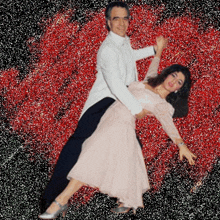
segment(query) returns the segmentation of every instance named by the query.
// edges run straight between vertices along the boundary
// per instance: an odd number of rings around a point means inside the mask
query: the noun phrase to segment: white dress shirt
[[[133,50],[131,47],[129,37],[122,37],[110,31],[108,35],[102,44],[98,52],[97,59],[97,71],[96,80],[89,94],[89,96],[82,111],[81,116],[85,113],[86,110],[96,103],[104,98],[108,97],[119,100],[130,110],[133,115],[140,113],[142,111],[142,107],[140,103],[130,92],[127,87],[131,82],[139,80],[138,79],[136,64],[136,60],[142,59],[154,55],[154,50],[152,46],[137,50]]]

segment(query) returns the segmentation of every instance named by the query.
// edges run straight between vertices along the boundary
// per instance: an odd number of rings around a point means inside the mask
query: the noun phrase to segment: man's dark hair
[[[118,7],[125,8],[127,10],[128,18],[130,15],[130,13],[128,5],[125,3],[120,1],[117,1],[109,3],[105,11],[105,15],[106,23],[108,31],[110,31],[110,29],[108,25],[108,21],[111,17],[111,12],[113,8],[114,7]]]
[[[187,115],[188,113],[188,99],[191,86],[190,72],[188,68],[184,66],[178,64],[174,64],[162,70],[161,74],[160,74],[155,77],[149,78],[148,80],[148,84],[152,86],[153,88],[163,83],[167,76],[175,72],[181,72],[185,76],[185,80],[183,85],[179,90],[177,93],[173,92],[169,94],[166,98],[167,101],[174,107],[175,111],[173,117],[183,117]]]

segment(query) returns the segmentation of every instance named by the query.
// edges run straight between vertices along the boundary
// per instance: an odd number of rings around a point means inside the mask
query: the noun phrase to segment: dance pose
[[[71,197],[81,186],[86,185],[99,188],[100,191],[107,194],[112,197],[117,197],[121,204],[116,208],[112,209],[113,212],[120,213],[128,212],[131,208],[135,211],[138,207],[143,207],[143,201],[142,197],[143,193],[150,188],[145,164],[141,149],[136,138],[135,129],[135,123],[136,117],[130,112],[127,107],[118,100],[112,105],[111,105],[103,116],[95,131],[83,144],[82,151],[77,162],[69,173],[67,177],[70,181],[66,188],[60,193],[52,204],[48,208],[45,213],[41,214],[38,218],[45,219],[50,219],[55,218],[61,213],[65,213],[67,209],[67,205],[68,201]],[[139,100],[143,108],[142,112],[137,117],[140,119],[148,115],[154,115],[160,122],[166,132],[172,140],[179,148],[180,159],[182,160],[185,155],[190,165],[194,164],[195,155],[187,148],[173,122],[172,116],[175,110],[170,103],[166,101],[169,95],[175,94],[189,94],[190,84],[190,73],[187,67],[176,64],[164,69],[161,74],[157,75],[160,58],[163,50],[167,44],[167,40],[162,37],[157,37],[157,53],[150,66],[144,81],[131,83],[128,90]]]
[[[127,86],[138,79],[136,65],[136,61],[147,57],[155,55],[154,47],[152,46],[137,50],[132,50],[129,39],[126,34],[129,24],[129,10],[127,5],[123,2],[112,2],[107,6],[105,14],[107,26],[109,33],[108,35],[100,47],[97,58],[97,71],[96,80],[89,94],[89,96],[82,111],[81,116],[75,131],[63,148],[58,160],[52,177],[44,192],[41,204],[41,211],[45,211],[50,204],[65,188],[69,181],[65,178],[78,159],[83,142],[94,132],[102,116],[106,110],[116,99],[121,101],[134,116],[140,114],[143,108],[140,103],[128,89]]]

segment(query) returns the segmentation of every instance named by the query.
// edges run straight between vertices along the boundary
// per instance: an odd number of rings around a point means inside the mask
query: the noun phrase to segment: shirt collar
[[[128,36],[122,37],[118,35],[111,31],[110,30],[109,34],[114,42],[119,46],[122,46],[128,39],[129,41],[129,37]]]

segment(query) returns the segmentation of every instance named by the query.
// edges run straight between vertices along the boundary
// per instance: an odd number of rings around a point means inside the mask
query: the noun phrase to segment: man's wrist
[[[176,145],[179,147],[184,146],[186,144],[183,142],[181,142]]]
[[[142,108],[143,107],[140,106],[136,107],[136,108],[131,110],[131,114],[135,116],[136,115],[137,115],[142,112]]]

